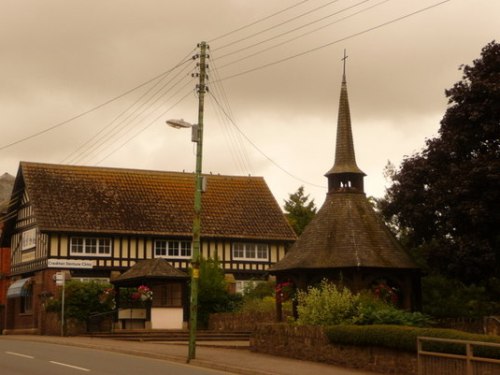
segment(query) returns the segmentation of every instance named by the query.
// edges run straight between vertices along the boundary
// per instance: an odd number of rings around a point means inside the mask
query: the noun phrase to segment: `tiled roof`
[[[189,278],[188,274],[175,268],[164,259],[158,258],[154,259],[141,260],[124,273],[111,282],[115,284],[120,284],[130,282],[134,280],[149,279],[185,279]]]
[[[8,173],[4,173],[4,174],[0,176],[0,213],[5,213],[9,205],[9,201],[11,197],[11,194],[14,183],[15,178]]]
[[[298,269],[326,269],[359,267],[394,268],[416,269],[417,267],[386,226],[380,217],[375,212],[364,194],[357,192],[339,192],[328,194],[325,202],[317,214],[298,239],[284,258],[272,267],[270,273]]]
[[[45,164],[21,162],[18,178],[22,178],[34,209],[37,223],[41,230],[98,233],[118,233],[191,236],[192,230],[194,195],[194,173],[167,172]],[[202,196],[202,237],[238,238],[293,241],[296,237],[267,185],[262,177],[207,175],[207,190]]]

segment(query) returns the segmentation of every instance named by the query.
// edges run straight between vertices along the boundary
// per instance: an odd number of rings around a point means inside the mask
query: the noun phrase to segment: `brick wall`
[[[375,347],[358,347],[342,345],[331,345],[321,327],[303,326],[296,326],[285,324],[261,324],[253,332],[250,343],[253,351],[305,360],[321,362],[382,373],[404,375],[413,375],[417,373],[417,354]]]
[[[9,285],[7,277],[10,273],[10,248],[4,248],[0,247],[0,304],[6,304],[6,295],[7,289]]]

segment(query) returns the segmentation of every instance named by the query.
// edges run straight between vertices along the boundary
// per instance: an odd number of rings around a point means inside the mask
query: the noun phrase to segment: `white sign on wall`
[[[21,237],[21,250],[27,250],[36,247],[36,242],[37,230],[38,229],[35,228],[22,232]]]
[[[55,268],[78,269],[89,269],[93,268],[95,261],[91,260],[77,259],[48,259],[47,264],[47,268]]]

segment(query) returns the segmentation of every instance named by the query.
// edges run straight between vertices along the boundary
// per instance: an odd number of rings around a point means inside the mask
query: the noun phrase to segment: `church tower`
[[[356,164],[346,80],[344,56],[344,69],[341,87],[338,113],[337,134],[335,146],[335,158],[333,166],[325,175],[328,180],[328,192],[324,203],[317,214],[285,256],[271,268],[270,273],[277,276],[277,282],[292,281],[297,288],[304,289],[326,278],[334,282],[340,282],[355,292],[372,289],[377,285],[383,284],[395,291],[399,306],[408,309],[418,309],[420,305],[420,271],[416,265],[375,211],[364,192],[364,180],[365,174]]]

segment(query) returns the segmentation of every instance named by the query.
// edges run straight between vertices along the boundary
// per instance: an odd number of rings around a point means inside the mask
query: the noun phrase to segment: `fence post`
[[[473,353],[472,345],[470,343],[466,343],[466,374],[469,375],[473,375],[472,361]]]
[[[418,375],[422,375],[422,370],[423,372],[421,361],[421,357],[420,353],[422,349],[422,345],[421,340],[418,336],[417,339],[417,373]]]

